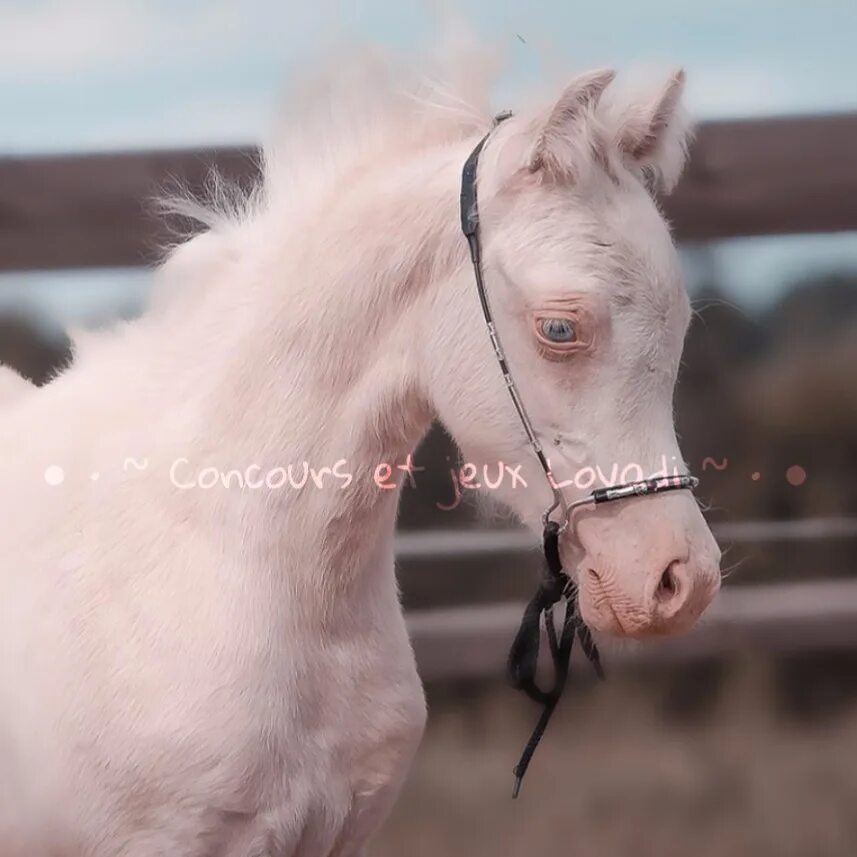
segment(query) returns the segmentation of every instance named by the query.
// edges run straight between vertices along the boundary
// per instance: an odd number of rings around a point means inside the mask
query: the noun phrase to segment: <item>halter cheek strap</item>
[[[553,495],[553,502],[544,515],[545,525],[554,509],[561,508],[567,516],[568,507],[563,494],[556,485],[550,466],[526,409],[519,391],[510,371],[506,357],[495,326],[484,282],[479,231],[479,212],[477,190],[477,175],[479,159],[484,146],[490,135],[490,131],[477,145],[463,166],[460,199],[460,209],[462,230],[468,244],[482,312],[493,349],[509,393],[529,443],[537,458]],[[496,116],[494,127],[512,115],[507,112]],[[560,528],[565,529],[565,515]]]
[[[570,503],[559,488],[509,368],[496,328],[485,288],[482,266],[477,188],[477,174],[480,155],[491,132],[481,139],[464,164],[462,174],[460,200],[461,227],[468,244],[482,312],[497,361],[528,441],[541,467],[553,497],[552,503],[543,515],[543,545],[545,557],[545,570],[536,593],[528,604],[508,657],[507,672],[510,683],[545,707],[515,770],[513,797],[517,797],[528,766],[560,698],[567,679],[573,642],[576,637],[599,678],[604,678],[599,653],[589,630],[578,613],[576,585],[563,569],[559,554],[559,534],[569,526],[572,509],[585,505],[595,505],[674,490],[694,489],[699,481],[690,475],[664,476],[602,488]],[[550,690],[542,690],[536,682],[541,632],[542,616],[554,670],[554,681]],[[552,609],[563,598],[566,602],[562,628],[558,635]],[[562,509],[561,523],[550,519],[556,509]],[[504,112],[496,117],[494,127],[512,114]]]

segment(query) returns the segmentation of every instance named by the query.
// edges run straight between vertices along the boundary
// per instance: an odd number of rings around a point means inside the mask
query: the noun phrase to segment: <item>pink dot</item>
[[[761,476],[760,472],[753,472],[750,478],[754,481],[758,481],[761,477]]]
[[[786,472],[786,479],[792,486],[797,487],[801,485],[806,481],[807,475],[805,469],[798,465],[791,465]]]

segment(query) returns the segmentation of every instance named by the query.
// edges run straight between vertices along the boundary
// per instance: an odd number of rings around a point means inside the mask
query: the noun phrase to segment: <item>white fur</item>
[[[33,389],[33,385],[28,381],[9,368],[0,366],[0,408],[12,402],[28,391]]]
[[[0,416],[0,853],[5,857],[155,857],[355,856],[393,803],[423,730],[425,705],[398,601],[391,546],[399,491],[379,490],[371,476],[378,462],[402,463],[436,416],[445,421],[471,460],[520,462],[531,489],[498,493],[527,522],[536,526],[549,492],[540,482],[488,344],[456,215],[460,166],[488,124],[485,110],[462,110],[453,97],[409,89],[378,64],[344,75],[345,95],[321,87],[291,112],[288,139],[266,153],[266,184],[248,201],[214,214],[194,209],[212,228],[177,249],[163,267],[154,308],[143,320],[78,343],[74,367]],[[653,466],[660,452],[677,453],[669,406],[688,312],[669,236],[647,192],[608,145],[602,153],[614,177],[593,162],[576,164],[574,189],[526,173],[535,113],[503,125],[487,147],[480,182],[485,220],[486,273],[511,362],[538,427],[562,442],[551,450],[560,476],[581,463],[629,458]],[[523,301],[568,288],[601,293],[614,314],[602,354],[567,370],[538,356],[520,319]],[[169,473],[183,481],[210,465],[222,471],[295,465],[331,466],[343,458],[354,479],[300,490],[181,489]],[[697,526],[692,499],[651,500],[644,528],[664,520],[679,531]],[[48,485],[46,470],[62,467],[63,483]],[[612,244],[606,253],[591,244],[592,237]]]

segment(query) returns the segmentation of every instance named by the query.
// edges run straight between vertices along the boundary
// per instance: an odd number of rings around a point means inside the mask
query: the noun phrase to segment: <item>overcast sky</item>
[[[324,39],[352,37],[411,49],[431,41],[439,0],[355,0],[350,3],[318,0],[2,0],[0,18],[0,152],[107,148],[174,143],[202,143],[256,139],[265,128],[277,93],[295,64]],[[604,65],[683,64],[689,72],[689,105],[700,116],[712,116],[857,109],[857,4],[852,0],[608,0],[518,0],[460,0],[455,4],[477,33],[509,47],[512,80],[534,74],[541,56],[572,70]]]
[[[440,0],[357,0],[353,2],[269,0],[1,0],[0,19],[0,154],[257,141],[272,119],[278,92],[291,73],[320,42],[351,37],[408,49],[431,43]],[[688,72],[688,105],[699,118],[857,109],[857,2],[851,0],[629,0],[459,0],[455,5],[474,31],[507,48],[511,64],[497,106],[517,83],[538,77],[542,62],[574,71],[595,66],[684,66]],[[857,265],[853,235],[822,240],[770,239],[724,243],[716,258],[739,297],[762,304],[775,294],[782,274],[832,262]],[[62,293],[41,277],[0,279],[0,307],[16,293]],[[89,303],[68,291],[70,301],[79,308]]]

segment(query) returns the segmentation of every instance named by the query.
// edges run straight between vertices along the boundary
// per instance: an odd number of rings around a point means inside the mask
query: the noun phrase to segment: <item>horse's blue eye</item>
[[[553,342],[562,343],[573,342],[576,338],[576,333],[573,325],[569,320],[562,318],[548,318],[541,321],[541,330],[545,338]]]

